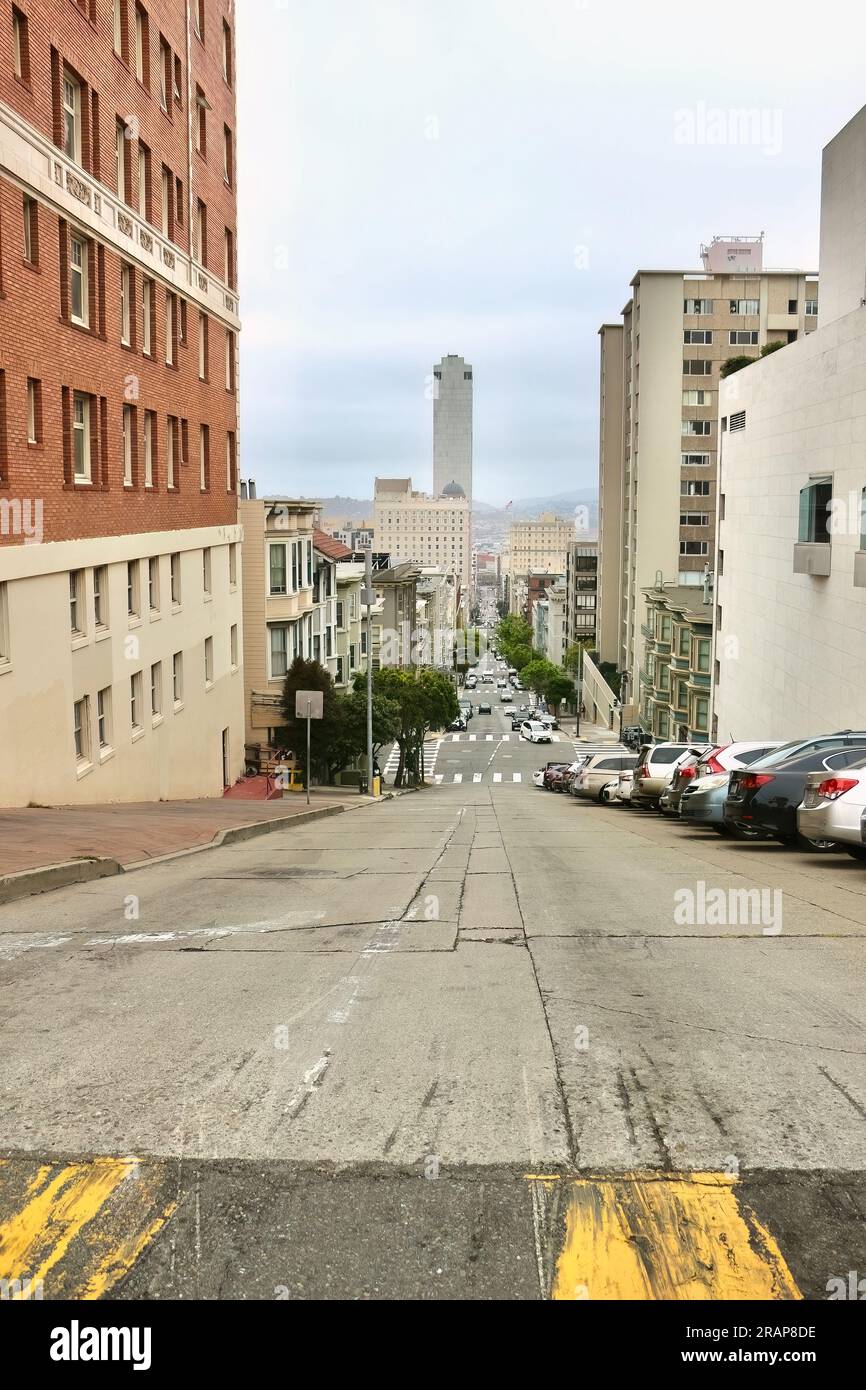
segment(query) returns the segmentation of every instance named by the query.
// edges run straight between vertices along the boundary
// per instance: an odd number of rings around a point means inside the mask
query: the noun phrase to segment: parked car
[[[519,732],[522,728],[522,726],[525,721],[525,716],[518,712],[512,712],[510,717],[511,723],[511,730]]]
[[[620,770],[618,775],[616,787],[615,791],[610,799],[619,802],[628,802],[631,800],[634,778],[634,768]]]
[[[558,730],[559,724],[556,717],[543,710],[536,713],[534,717],[540,722],[546,723],[551,729]]]
[[[830,838],[853,857],[860,860],[866,860],[866,758],[849,765],[844,771],[826,777],[822,771],[807,774],[803,800],[797,812],[798,834],[810,841]]]
[[[572,781],[570,788],[571,794],[580,797],[601,799],[600,795],[605,786],[613,780],[622,770],[636,767],[637,755],[618,752],[598,753],[589,756]]]
[[[468,722],[463,714],[459,714],[452,722],[447,725],[447,731],[454,732],[459,732],[466,731],[468,727]]]
[[[488,683],[493,684],[495,679],[492,673],[486,673],[481,677],[484,684]]]
[[[563,764],[551,771],[546,788],[556,793],[563,793],[567,788],[567,780],[569,776],[570,765]]]
[[[461,699],[458,701],[459,709],[468,722],[473,716],[474,712],[474,708],[470,700]]]
[[[679,809],[681,819],[696,824],[708,825],[718,833],[732,835],[738,838],[753,838],[760,833],[753,830],[745,830],[726,825],[724,817],[724,805],[731,771],[737,768],[748,767],[781,746],[779,741],[741,742],[712,749],[703,757],[694,770],[694,776],[688,779],[682,791]]]
[[[495,681],[498,689],[502,690],[506,688],[507,682],[501,677]]]
[[[757,830],[789,844],[799,844],[806,849],[823,851],[834,848],[834,841],[823,835],[816,838],[800,833],[797,822],[797,810],[803,800],[808,774],[818,771],[828,778],[866,757],[866,732],[841,731],[837,733],[781,746],[765,758],[759,760],[747,769],[732,771],[724,811],[725,824],[737,829]]]
[[[664,788],[659,798],[659,810],[662,814],[674,817],[679,816],[682,793],[694,778],[702,756],[697,751],[689,754],[677,764],[672,779]]]
[[[546,725],[537,721],[524,720],[521,726],[520,733],[521,737],[527,741],[533,743],[552,742],[552,738],[550,730]]]
[[[551,790],[550,781],[554,774],[565,769],[568,765],[561,762],[548,762],[543,771],[542,785],[547,790]]]
[[[478,713],[482,715],[488,715],[492,714],[492,705],[487,701],[479,703],[478,709]]]
[[[621,736],[621,740],[626,747],[635,751],[639,751],[642,746],[649,741],[648,737],[643,729],[641,725],[626,725],[622,727]]]
[[[544,768],[533,771],[532,776],[532,782],[535,787],[543,787],[544,783],[545,770]]]
[[[691,755],[699,755],[706,750],[707,745],[671,742],[661,742],[656,744],[644,744],[637,756],[636,770],[631,801],[633,805],[657,807],[662,792],[680,763]]]

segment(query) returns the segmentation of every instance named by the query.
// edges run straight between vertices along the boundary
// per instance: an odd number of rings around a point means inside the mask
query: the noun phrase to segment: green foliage
[[[332,765],[329,750],[333,747],[336,756],[342,756],[344,737],[342,713],[338,696],[331,674],[318,662],[297,657],[292,663],[285,678],[282,695],[282,710],[288,742],[306,776],[306,719],[295,719],[295,695],[298,690],[315,690],[323,692],[323,720],[311,720],[310,739],[311,760],[313,765],[327,768],[329,775]]]
[[[541,698],[546,698],[546,689],[555,678],[561,675],[560,669],[546,659],[535,656],[526,664],[521,673],[521,678],[524,684]]]
[[[496,647],[511,666],[521,669],[515,657],[517,653],[528,648],[530,655],[526,660],[531,659],[532,645],[532,630],[526,619],[518,615],[509,615],[502,618],[497,626],[496,637]]]
[[[423,781],[423,766],[422,753],[424,737],[430,730],[443,728],[457,716],[459,706],[454,686],[446,673],[432,668],[410,669],[384,667],[374,674],[374,693],[387,701],[394,707],[396,728],[393,735],[399,746],[399,762],[394,786],[402,786],[405,777],[414,782]]]
[[[749,365],[757,359],[752,356],[744,355],[737,355],[726,360],[722,365],[720,371],[720,377],[725,378],[731,375]]]
[[[777,340],[776,341],[767,343],[761,347],[760,352],[761,357],[764,357],[787,345],[783,340]]]
[[[544,697],[549,705],[556,707],[560,705],[563,700],[573,699],[575,692],[574,684],[572,678],[563,671],[558,671],[551,678],[544,688]]]

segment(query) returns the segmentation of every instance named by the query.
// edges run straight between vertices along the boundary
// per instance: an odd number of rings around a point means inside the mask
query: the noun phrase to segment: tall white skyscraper
[[[434,369],[435,390],[434,395],[434,446],[433,493],[439,497],[450,484],[458,484],[471,503],[473,492],[473,370],[460,356],[446,355]]]

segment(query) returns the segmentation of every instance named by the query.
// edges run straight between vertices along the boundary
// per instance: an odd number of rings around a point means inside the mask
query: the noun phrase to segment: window
[[[686,467],[698,467],[709,466],[711,461],[711,455],[707,453],[683,453],[681,456],[681,466]]]
[[[680,526],[704,527],[709,524],[709,513],[680,513]]]
[[[84,575],[82,570],[75,570],[69,572],[69,598],[70,630],[73,636],[81,636],[85,634],[84,595]]]
[[[730,301],[730,313],[739,316],[748,315],[758,315],[760,306],[758,299],[739,299]]]
[[[151,161],[150,148],[143,142],[139,140],[138,153],[138,210],[141,216],[151,221],[151,199],[150,195],[151,187],[150,165]]]
[[[682,434],[685,436],[707,436],[711,434],[712,422],[709,420],[682,420]]]
[[[225,343],[225,382],[226,390],[233,394],[235,389],[235,358],[236,350],[234,333],[230,330],[226,330]]]
[[[133,732],[139,731],[142,727],[142,672],[137,672],[130,679],[130,719]]]
[[[212,591],[212,565],[211,548],[205,547],[202,552],[203,592],[205,596],[210,596]]]
[[[107,687],[97,692],[97,724],[98,746],[101,751],[109,749],[111,745],[111,688]]]
[[[13,6],[12,11],[13,70],[15,76],[26,83],[30,80],[29,40],[29,26],[27,18],[20,10]]]
[[[89,482],[91,478],[91,398],[83,393],[76,392],[73,397],[73,444],[74,478],[76,482]]]
[[[230,188],[233,183],[233,139],[231,129],[224,124],[224,181]]]
[[[682,627],[679,629],[678,650],[678,654],[682,657],[690,658],[691,649],[691,635],[688,627]]]
[[[38,265],[39,258],[38,245],[38,206],[37,201],[27,195],[23,195],[23,247],[24,261],[33,266]]]
[[[160,60],[160,72],[159,76],[160,86],[159,98],[161,108],[167,115],[169,112],[169,96],[172,86],[172,56],[170,48],[166,40],[161,35],[159,40]]]
[[[759,340],[759,334],[757,330],[745,331],[735,331],[729,331],[729,345],[757,345]]]
[[[135,17],[135,75],[139,82],[149,89],[150,74],[149,69],[149,22],[147,13],[140,4],[136,4]]]
[[[126,346],[131,346],[131,272],[130,267],[123,265],[121,269],[121,343]]]
[[[204,645],[204,673],[206,687],[213,684],[213,637],[206,637]]]
[[[681,556],[706,556],[708,553],[708,541],[686,540],[681,540],[679,546],[679,552]]]
[[[224,234],[224,280],[231,287],[235,287],[234,252],[234,235],[231,229],[226,226]]]
[[[108,625],[108,605],[107,568],[103,566],[93,568],[94,621],[96,628],[106,629]]]
[[[205,0],[194,0],[195,31],[198,37],[203,41],[205,30]]]
[[[152,557],[148,559],[148,604],[149,610],[153,612],[158,611],[160,606],[159,597],[159,561],[157,557]]]
[[[155,413],[145,409],[143,427],[144,459],[144,488],[154,488],[154,445],[156,421]]]
[[[165,347],[165,359],[166,365],[173,366],[175,362],[175,350],[177,334],[176,309],[176,296],[170,291],[166,291]]]
[[[238,665],[238,627],[236,623],[230,626],[230,661],[233,669],[237,669]]]
[[[170,595],[172,605],[176,607],[181,605],[181,576],[180,553],[176,552],[171,554],[170,559]]]
[[[697,299],[691,298],[684,300],[684,304],[683,313],[689,315],[708,315],[713,313],[713,301],[710,299]]]
[[[200,424],[200,445],[199,449],[200,469],[200,491],[206,491],[210,490],[210,465],[209,442],[209,426],[205,424]]]
[[[168,416],[166,423],[166,489],[174,489],[176,485],[175,463],[176,453],[176,441],[178,429],[178,422],[176,417]]]
[[[150,687],[151,715],[153,720],[157,720],[162,715],[162,662],[155,662],[150,669]]]
[[[152,356],[152,338],[153,308],[155,293],[154,281],[145,275],[142,279],[142,351],[144,355]]]
[[[818,303],[817,299],[805,299],[805,313],[806,317],[813,317],[818,315]]]
[[[230,493],[236,492],[236,450],[235,435],[233,431],[228,431],[226,439],[226,490]]]
[[[681,480],[680,491],[682,496],[710,496],[710,484],[709,480]]]
[[[34,445],[42,442],[42,384],[39,379],[27,378],[27,436],[29,444]]]
[[[175,707],[181,706],[183,699],[183,657],[181,652],[178,652],[173,655],[172,662],[172,676],[173,700]]]
[[[683,406],[711,406],[713,403],[713,392],[703,389],[683,390]]]
[[[77,763],[81,764],[90,762],[89,700],[86,696],[73,703],[73,720],[74,750]]]
[[[710,375],[712,370],[712,363],[708,360],[700,360],[686,359],[683,364],[683,375]]]
[[[123,0],[113,0],[113,43],[115,53],[119,56],[124,56],[123,29],[123,17],[122,6]]]
[[[336,604],[336,625],[338,629],[344,629],[344,605],[343,601],[338,600]]]
[[[236,542],[229,545],[229,583],[231,588],[235,588],[237,584],[237,553],[238,547]]]
[[[116,122],[115,143],[116,189],[119,198],[128,202],[126,166],[128,144],[126,123],[118,118]]]
[[[123,465],[123,485],[131,488],[134,484],[133,453],[133,444],[135,424],[135,408],[125,404],[122,413],[122,443]]]
[[[288,668],[288,625],[271,625],[269,629],[270,645],[270,678],[278,678],[286,675]]]
[[[199,317],[198,352],[198,369],[199,379],[203,381],[207,380],[208,376],[209,321],[206,313],[200,312]]]
[[[269,594],[274,595],[287,594],[287,576],[286,543],[271,543],[269,547]]]
[[[70,239],[70,277],[71,317],[73,322],[84,327],[89,326],[89,284],[88,247],[86,242],[79,237],[73,235]]]
[[[229,25],[224,19],[223,24],[222,57],[223,75],[226,82],[231,88],[233,81],[233,64],[232,33]]]
[[[789,299],[788,304],[788,315],[796,315],[798,312],[798,299]]]
[[[684,344],[709,345],[712,343],[712,330],[690,330],[688,329],[684,331]]]
[[[697,655],[696,656],[696,670],[700,673],[709,673],[710,667],[710,656],[711,642],[709,638],[699,638],[696,642]]]
[[[799,492],[799,520],[798,541],[829,544],[831,538],[829,512],[832,500],[832,477],[823,476],[810,479],[809,483]]]
[[[139,594],[139,562],[135,560],[127,562],[127,611],[129,617],[140,617]]]
[[[183,207],[184,209],[184,197],[182,180],[176,176],[175,179],[175,219],[178,226],[183,226],[184,218]]]
[[[709,702],[707,698],[702,696],[696,696],[694,705],[695,709],[694,726],[697,731],[704,732],[708,729],[709,711]]]
[[[174,186],[174,176],[167,166],[163,165],[161,177],[161,226],[164,233],[170,240],[174,240],[173,213],[172,209]]]
[[[183,74],[181,58],[175,54],[173,64],[173,94],[175,103],[182,106]]]
[[[196,258],[203,266],[207,266],[207,211],[205,203],[201,199],[197,199],[197,214],[194,232],[194,253]]]
[[[81,88],[79,82],[68,71],[64,71],[62,81],[62,116],[63,148],[67,156],[76,162],[81,164]]]
[[[195,93],[196,108],[195,127],[195,149],[202,157],[206,159],[206,111],[208,107],[207,99],[201,87],[197,85]]]

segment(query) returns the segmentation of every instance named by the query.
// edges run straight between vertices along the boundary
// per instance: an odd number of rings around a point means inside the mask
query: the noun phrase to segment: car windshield
[[[802,751],[804,756],[810,753],[825,754],[844,746],[844,740],[841,736],[838,740],[827,739],[821,748],[805,746],[803,739],[784,744],[765,757],[754,762],[750,765],[756,769],[775,766],[786,761]],[[866,747],[866,736],[862,741]]]

